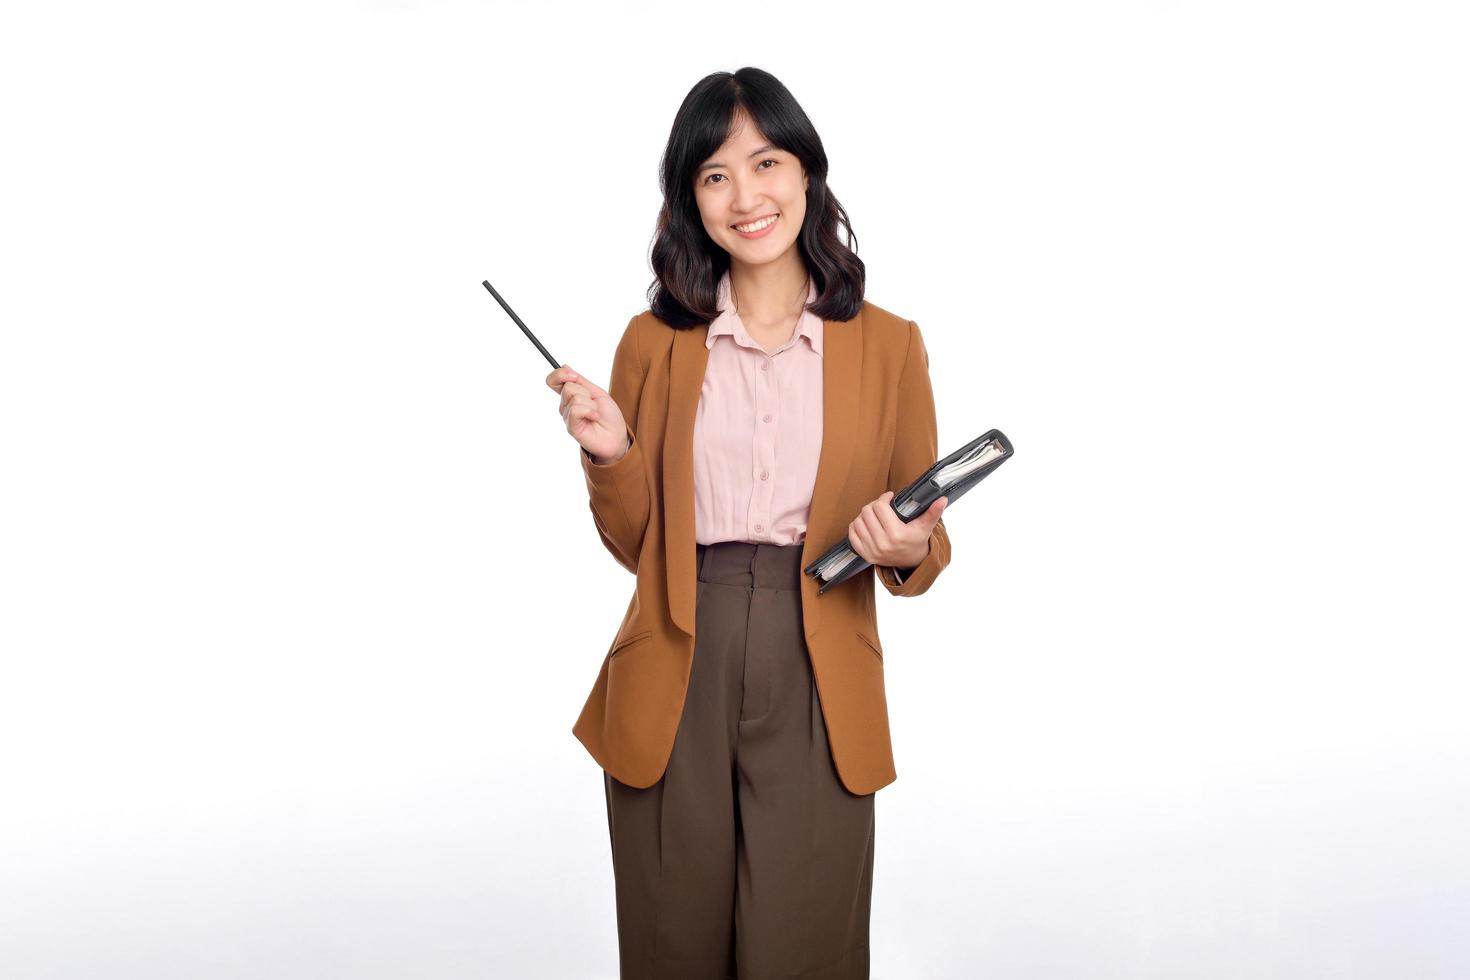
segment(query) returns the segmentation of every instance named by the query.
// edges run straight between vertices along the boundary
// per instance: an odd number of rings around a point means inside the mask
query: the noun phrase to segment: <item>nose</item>
[[[765,202],[762,194],[752,180],[741,181],[737,179],[732,204],[733,209],[737,217],[735,224],[742,220],[750,220],[775,210]]]

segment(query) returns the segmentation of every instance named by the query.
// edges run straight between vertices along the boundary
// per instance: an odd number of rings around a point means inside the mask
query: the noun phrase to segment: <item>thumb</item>
[[[931,529],[937,523],[948,503],[948,497],[942,496],[935,500],[925,512],[921,519],[925,521],[927,526]]]

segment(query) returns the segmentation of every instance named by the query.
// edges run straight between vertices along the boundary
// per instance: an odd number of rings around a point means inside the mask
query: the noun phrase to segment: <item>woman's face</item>
[[[729,253],[732,261],[755,265],[769,263],[785,255],[794,246],[804,219],[809,180],[797,156],[773,147],[742,112],[736,119],[734,135],[700,167],[695,176],[695,197],[705,229],[713,241]],[[736,226],[767,225],[745,233]]]

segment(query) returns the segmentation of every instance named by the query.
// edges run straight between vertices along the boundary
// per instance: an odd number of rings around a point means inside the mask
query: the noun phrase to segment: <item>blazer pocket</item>
[[[608,657],[610,659],[616,656],[634,644],[651,636],[653,630],[647,629],[621,639],[616,640],[609,652]]]
[[[877,641],[858,631],[856,635],[878,658],[881,662],[883,658],[881,647]]]

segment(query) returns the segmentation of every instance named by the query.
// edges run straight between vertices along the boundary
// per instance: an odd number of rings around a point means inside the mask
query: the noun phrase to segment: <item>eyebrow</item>
[[[768,144],[760,147],[750,153],[747,158],[754,157],[761,154],[772,152],[780,152],[780,148]],[[706,170],[725,166],[726,165],[718,161],[701,165],[696,171],[696,176]]]

